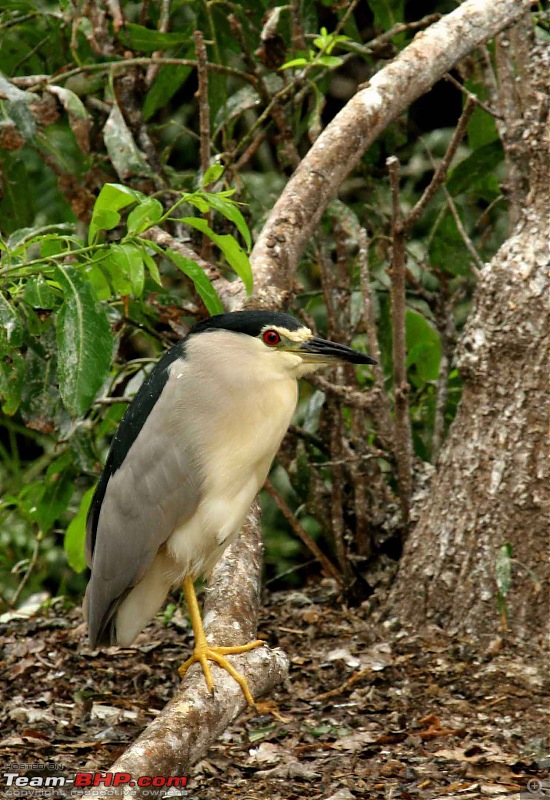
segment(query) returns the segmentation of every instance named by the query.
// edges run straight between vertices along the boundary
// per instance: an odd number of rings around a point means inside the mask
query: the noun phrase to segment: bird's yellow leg
[[[192,576],[183,579],[183,589],[186,600],[195,639],[195,644],[192,656],[178,668],[179,675],[183,679],[190,666],[195,663],[200,662],[208,689],[213,694],[214,685],[208,660],[213,661],[228,672],[240,685],[247,701],[250,706],[254,707],[255,703],[246,680],[229,662],[225,657],[226,655],[243,653],[265,644],[262,640],[257,640],[241,646],[218,647],[210,645],[206,640]]]

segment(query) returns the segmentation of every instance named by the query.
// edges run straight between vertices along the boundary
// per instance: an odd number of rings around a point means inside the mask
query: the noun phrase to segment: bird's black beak
[[[365,354],[351,348],[345,345],[336,343],[316,337],[314,337],[300,344],[299,351],[305,361],[322,364],[339,363],[366,364],[375,365],[377,362]]]

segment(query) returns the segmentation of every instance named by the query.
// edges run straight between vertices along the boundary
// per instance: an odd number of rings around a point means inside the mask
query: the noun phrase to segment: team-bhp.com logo
[[[134,779],[131,774],[123,772],[112,773],[108,772],[79,772],[72,778],[58,775],[36,776],[22,776],[15,772],[13,773],[4,773],[7,787],[20,788],[54,788],[65,787],[84,788],[104,786],[111,787],[127,786],[144,788],[184,788],[187,784],[187,778],[183,776],[141,776]]]

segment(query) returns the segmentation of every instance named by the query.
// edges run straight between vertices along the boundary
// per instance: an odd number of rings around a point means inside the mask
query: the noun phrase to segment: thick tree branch
[[[300,258],[330,199],[376,137],[416,99],[427,91],[459,61],[475,48],[518,20],[528,6],[521,0],[467,0],[453,12],[416,36],[412,43],[392,62],[375,75],[364,88],[353,97],[319,137],[290,180],[271,212],[253,251],[257,286],[253,298],[254,306],[281,307],[287,301],[292,285],[292,277]],[[236,308],[245,301],[240,289],[232,298],[232,308]]]

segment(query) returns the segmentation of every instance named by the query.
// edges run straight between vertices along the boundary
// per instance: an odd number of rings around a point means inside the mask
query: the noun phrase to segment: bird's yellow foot
[[[249,705],[255,707],[254,701],[246,680],[229,662],[225,656],[227,655],[243,653],[265,644],[262,640],[257,640],[241,646],[211,646],[205,641],[197,642],[192,655],[186,662],[179,667],[178,672],[182,680],[191,665],[197,662],[201,664],[202,669],[208,689],[213,695],[214,685],[208,660],[213,661],[228,672],[239,684]]]

